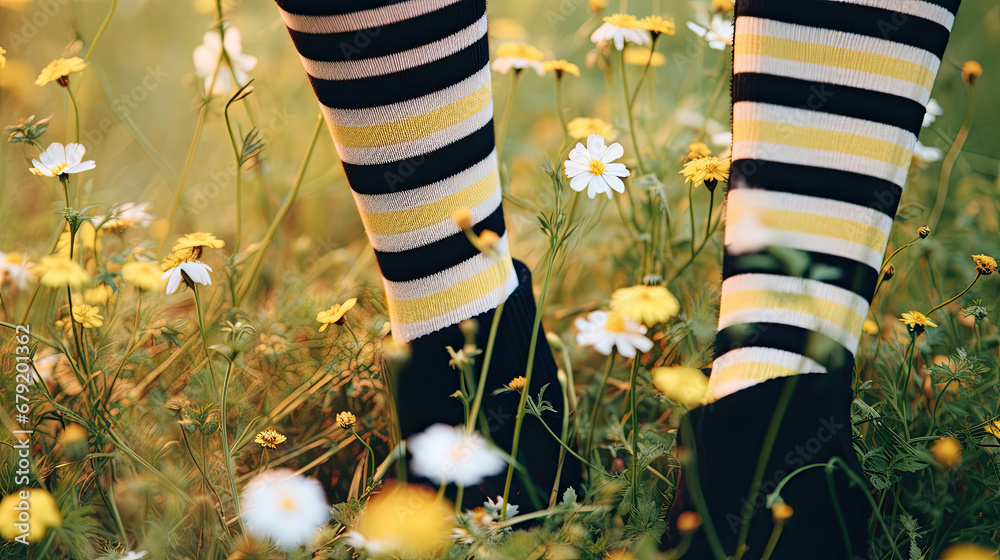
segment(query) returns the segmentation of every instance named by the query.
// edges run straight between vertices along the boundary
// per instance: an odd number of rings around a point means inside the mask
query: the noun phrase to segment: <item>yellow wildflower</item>
[[[878,334],[880,330],[879,325],[874,321],[869,319],[864,321],[862,328],[863,332],[869,335],[874,336]]]
[[[670,400],[683,404],[689,408],[700,405],[704,400],[708,384],[708,377],[699,370],[694,368],[678,366],[658,367],[651,371],[653,385]]]
[[[543,53],[535,47],[524,43],[514,42],[508,42],[500,45],[497,49],[496,58],[504,58],[508,57],[513,58],[541,61],[543,57]]]
[[[979,274],[985,276],[994,273],[997,269],[997,263],[995,259],[984,254],[978,255],[971,255],[976,265],[976,269]]]
[[[461,208],[453,213],[453,218],[460,229],[467,230],[473,226],[474,218],[470,211],[466,208]]]
[[[772,507],[772,516],[775,521],[783,521],[789,519],[795,513],[792,507],[783,502],[779,502]]]
[[[969,543],[959,543],[951,546],[944,551],[938,560],[996,560],[997,556],[997,549],[992,549]]]
[[[608,139],[614,138],[617,134],[612,125],[598,118],[578,117],[568,122],[566,126],[568,134],[574,139],[588,138],[591,134],[596,134]]]
[[[730,0],[712,0],[712,11],[715,13],[720,13],[729,12],[734,10],[734,3]]]
[[[603,17],[603,21],[617,27],[627,29],[645,29],[640,26],[639,20],[634,15],[621,13],[617,13],[610,16]]]
[[[564,73],[574,75],[572,76],[580,77],[580,71],[578,66],[565,60],[552,60],[543,62],[542,64],[544,72],[555,72],[557,78],[561,78]]]
[[[593,12],[598,15],[605,9],[608,7],[608,0],[588,0],[588,8]]]
[[[667,20],[657,15],[651,15],[645,17],[638,21],[638,27],[649,31],[655,36],[660,34],[675,35],[675,25],[673,20]]]
[[[526,378],[523,376],[519,376],[512,379],[507,385],[511,389],[517,391],[521,390],[525,386]]]
[[[36,488],[24,488],[16,493],[5,496],[0,503],[0,536],[6,539],[14,539],[23,533],[14,525],[18,523],[19,514],[25,510],[30,511],[30,520],[26,540],[30,543],[36,543],[42,540],[49,528],[62,526],[63,519],[57,504],[52,495],[47,490]]]
[[[507,18],[491,18],[489,21],[489,27],[488,31],[490,38],[508,41],[523,41],[527,36],[527,32],[523,25],[515,20]]]
[[[998,439],[1000,439],[1000,420],[997,420],[987,424],[984,428],[986,431]]]
[[[355,526],[347,542],[355,541],[358,547],[368,547],[379,550],[381,555],[397,558],[424,558],[439,557],[451,543],[454,525],[453,506],[445,499],[438,497],[435,491],[422,486],[390,483],[368,501],[364,514]]]
[[[68,285],[73,288],[79,288],[90,280],[90,275],[77,263],[64,256],[54,255],[49,255],[41,258],[35,270],[39,277],[42,284],[49,287],[60,288]]]
[[[210,233],[204,232],[198,232],[194,233],[190,233],[178,239],[172,249],[172,251],[176,252],[184,250],[189,250],[193,255],[195,259],[199,258],[204,247],[208,247],[218,249],[224,248],[225,243]]]
[[[109,300],[114,294],[114,290],[106,284],[102,283],[95,287],[84,291],[83,296],[84,302],[91,305],[106,305]]]
[[[479,242],[481,245],[481,249],[492,250],[496,249],[501,239],[499,235],[491,230],[483,230],[479,236]]]
[[[679,310],[679,302],[665,287],[640,285],[616,290],[611,296],[610,307],[613,311],[632,318],[648,326],[667,321],[676,315]]]
[[[337,414],[336,419],[338,424],[341,428],[346,430],[351,428],[355,425],[357,420],[354,414],[348,411],[344,411]]]
[[[982,66],[976,60],[970,60],[963,63],[961,72],[963,81],[970,85],[974,85],[977,79],[982,75],[983,71]]]
[[[689,533],[698,529],[702,523],[702,518],[698,513],[691,511],[685,511],[679,515],[676,524],[678,530],[683,533]]]
[[[956,439],[952,437],[945,437],[937,440],[931,448],[932,453],[940,464],[947,468],[952,468],[958,465],[961,459],[962,453],[962,448]]]
[[[273,427],[270,427],[257,434],[254,442],[266,448],[276,449],[277,445],[283,443],[288,438],[276,431]]]
[[[180,250],[176,250],[165,257],[160,265],[161,271],[167,271],[172,269],[185,262],[194,262],[196,259],[192,249],[182,249]]]
[[[84,328],[97,328],[103,326],[103,318],[99,313],[98,308],[87,304],[79,304],[72,307],[73,319]]]
[[[900,321],[905,323],[910,329],[916,332],[923,332],[925,327],[935,327],[939,326],[922,313],[915,311],[910,311],[902,313]]]
[[[688,150],[689,152],[686,159],[691,160],[697,159],[703,157],[711,156],[711,151],[705,143],[701,142],[693,142],[688,145]]]
[[[57,82],[64,87],[68,87],[68,76],[72,73],[81,71],[86,68],[86,61],[78,57],[60,58],[52,61],[42,70],[35,82],[36,86],[43,86],[53,81]]]
[[[157,291],[163,287],[164,281],[163,281],[160,267],[156,264],[151,262],[134,261],[122,264],[121,273],[122,279],[124,282],[142,290]]]
[[[327,310],[320,311],[315,319],[323,325],[319,329],[319,332],[323,332],[331,324],[343,324],[345,314],[357,304],[357,298],[351,298],[342,303],[333,305]]]
[[[648,64],[653,67],[663,67],[666,63],[666,57],[661,53],[657,52],[645,47],[637,47],[633,46],[624,49],[624,60],[626,64],[644,67]]]
[[[696,185],[700,183],[705,183],[707,187],[714,189],[715,182],[728,180],[730,167],[730,160],[726,159],[720,160],[716,157],[709,157],[698,158],[687,162],[680,173],[685,176],[685,183],[692,182]]]

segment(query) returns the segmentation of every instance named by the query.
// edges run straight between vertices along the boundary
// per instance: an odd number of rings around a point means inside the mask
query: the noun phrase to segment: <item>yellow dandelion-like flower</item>
[[[635,16],[630,14],[617,13],[610,16],[604,16],[603,21],[617,27],[627,29],[645,29],[640,26],[639,20]]]
[[[611,124],[598,118],[582,117],[577,117],[568,122],[566,126],[568,134],[574,139],[579,139],[588,138],[591,134],[596,134],[610,140],[615,137],[617,133]]]
[[[660,34],[675,35],[675,25],[673,20],[667,20],[660,16],[656,15],[651,15],[645,17],[638,21],[638,27],[649,31],[655,35]]]
[[[911,311],[902,313],[900,321],[905,323],[910,329],[916,332],[922,332],[925,327],[937,327],[938,325],[932,321],[924,314],[916,311]]]
[[[281,444],[287,440],[286,436],[283,435],[276,431],[273,427],[270,427],[257,434],[254,442],[266,448],[276,449],[277,445]]]
[[[317,315],[316,320],[323,325],[319,328],[319,332],[323,332],[331,324],[343,324],[345,314],[357,304],[357,298],[351,298],[340,304],[335,304],[326,310],[320,311]]]
[[[730,0],[712,0],[712,11],[715,13],[720,13],[729,12],[734,10],[734,3]]]
[[[608,0],[588,0],[588,8],[593,12],[598,15],[605,9],[608,7]]]
[[[5,539],[13,539],[23,534],[16,526],[19,522],[20,515],[24,513],[21,502],[28,502],[27,509],[30,513],[30,520],[28,524],[26,540],[30,543],[36,543],[42,540],[49,528],[63,526],[63,519],[57,503],[53,496],[47,490],[36,488],[30,488],[4,497],[0,503],[0,535]],[[27,492],[28,496],[27,501],[21,497],[20,492]]]
[[[87,304],[79,304],[73,306],[72,311],[74,321],[75,321],[85,328],[97,328],[103,326],[103,318],[99,313],[98,308]]]
[[[610,303],[610,308],[619,314],[630,317],[643,324],[649,326],[666,321],[674,317],[679,312],[679,302],[665,287],[640,285],[616,290],[612,295]]]
[[[708,377],[698,369],[679,366],[658,367],[651,371],[652,381],[655,387],[668,398],[672,401],[683,404],[689,408],[700,405],[704,400],[708,385]]]
[[[712,189],[715,183],[728,180],[730,167],[730,159],[724,159],[721,160],[716,157],[702,157],[687,162],[680,173],[685,177],[685,183],[692,182],[696,185],[702,183],[704,183]]]
[[[987,424],[984,428],[986,431],[998,439],[1000,439],[1000,419]]]
[[[195,257],[200,256],[200,250],[205,247],[220,249],[226,244],[211,233],[203,232],[196,232],[187,234],[177,240],[171,251],[175,252],[187,249],[195,253]]]
[[[711,150],[704,142],[693,142],[688,145],[688,150],[689,152],[686,158],[688,160],[693,160],[704,157],[707,157],[711,155]]]
[[[963,63],[961,72],[963,80],[966,84],[974,85],[976,81],[983,73],[983,69],[980,63],[974,60],[970,60]]]
[[[124,282],[142,290],[153,291],[157,291],[163,288],[162,270],[156,263],[150,262],[132,261],[122,265],[121,271],[121,275]],[[167,270],[174,267],[170,266]]]
[[[880,331],[880,326],[874,321],[869,319],[864,321],[862,328],[863,332],[869,335],[873,336],[877,335]]]
[[[563,73],[579,77],[581,76],[580,71],[578,66],[565,60],[558,60],[543,61],[542,65],[544,72],[555,72],[557,77],[561,77]]]
[[[981,275],[985,276],[994,273],[997,269],[997,262],[994,258],[981,253],[980,255],[971,255],[975,263],[977,272]]]
[[[35,270],[39,277],[42,284],[49,287],[59,288],[67,286],[78,289],[90,280],[90,275],[76,262],[64,256],[56,255],[49,255],[41,258]]]
[[[519,376],[512,379],[507,385],[510,389],[517,391],[521,390],[525,386],[526,378],[523,376]]]
[[[542,51],[535,47],[524,43],[514,42],[508,42],[501,44],[497,49],[496,58],[512,58],[541,61],[543,57]]]
[[[185,248],[187,249],[175,250],[170,254],[165,257],[160,265],[161,271],[166,271],[174,268],[183,263],[189,262],[193,262],[197,259],[193,249]]]
[[[661,67],[666,65],[666,57],[661,53],[657,52],[645,47],[634,47],[629,47],[624,50],[624,60],[626,64],[644,67],[648,64],[653,67]]]
[[[997,556],[997,549],[992,549],[969,543],[959,543],[951,546],[944,551],[938,560],[996,560]]]
[[[945,437],[937,440],[931,448],[932,453],[940,464],[947,468],[952,468],[958,465],[961,460],[962,454],[962,447],[954,437]]]
[[[86,68],[86,61],[78,57],[60,58],[52,61],[41,71],[35,82],[36,86],[43,86],[51,82],[57,82],[64,87],[68,87],[68,76],[72,73],[81,71]]]
[[[341,428],[346,430],[351,428],[355,425],[357,420],[355,415],[348,411],[344,411],[337,414],[336,421]]]
[[[91,305],[106,305],[109,300],[114,294],[114,290],[106,284],[102,283],[95,287],[84,291],[83,296],[84,302]]]
[[[492,18],[489,22],[489,27],[488,32],[490,37],[497,40],[514,41],[523,41],[527,36],[527,31],[521,23],[515,20],[507,18]]]

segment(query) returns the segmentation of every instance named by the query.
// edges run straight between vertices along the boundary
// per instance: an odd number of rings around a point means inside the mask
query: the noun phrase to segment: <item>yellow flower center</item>
[[[590,163],[590,172],[594,175],[603,175],[605,171],[605,164],[602,162],[595,159],[592,159]]]
[[[608,316],[605,326],[605,330],[611,332],[625,332],[625,324],[624,317],[616,313],[611,312]]]
[[[53,167],[54,174],[58,174],[62,172],[62,170],[69,166],[66,164],[57,164],[54,169]]]
[[[288,496],[283,496],[280,502],[280,506],[282,510],[287,511],[291,511],[295,510],[295,502],[293,498]]]

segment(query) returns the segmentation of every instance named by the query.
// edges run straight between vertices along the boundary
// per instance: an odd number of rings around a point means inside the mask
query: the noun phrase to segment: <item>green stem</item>
[[[203,348],[206,355],[207,365],[213,385],[216,383],[216,378],[212,364],[212,358],[207,339],[207,333],[204,323],[202,307],[200,299],[200,293],[195,283],[192,287],[196,305],[196,311],[201,339],[203,343]]]
[[[558,152],[561,155],[569,139],[568,136],[567,123],[565,118],[561,88],[561,81],[562,77],[561,72],[556,72],[556,85],[555,90],[557,109],[557,113],[561,124],[563,136],[559,147]]]
[[[111,7],[109,11],[90,44],[84,59],[88,61],[90,57],[99,41],[103,35],[117,7],[117,0],[112,0]]]
[[[464,494],[465,487],[462,485],[458,485],[457,488],[456,498],[454,506],[454,511],[455,515],[461,514],[462,505]]]
[[[561,447],[584,464],[589,467],[599,472],[603,472],[603,469],[591,463],[578,454],[557,435],[553,432],[546,422],[542,421],[539,417],[540,422],[545,428],[548,433],[559,443]],[[504,503],[506,503],[506,496],[504,499]],[[521,394],[525,394],[523,390]]]
[[[242,231],[242,165],[240,149],[233,135],[231,123],[228,111],[231,105],[238,96],[243,92],[245,88],[241,88],[226,104],[224,110],[224,118],[227,130],[227,135],[230,139],[237,165],[236,168],[236,228],[233,253],[238,253],[241,245]]]
[[[786,381],[774,411],[766,433],[748,494],[748,503],[753,504],[760,489],[765,470],[773,448],[781,422],[798,382],[798,376],[792,376]],[[750,527],[750,520],[752,516],[748,515],[744,517],[741,523],[736,544],[736,560],[741,558],[745,550]]]
[[[690,220],[691,239],[690,243],[691,259],[694,260],[696,246],[695,236],[695,219],[693,197],[693,193],[694,183],[689,183],[689,192],[688,196]]]
[[[122,543],[128,548],[128,544],[127,535],[122,522],[120,514],[115,501],[114,494],[113,485],[115,477],[113,466],[110,466],[109,473],[107,496],[108,505],[114,519],[121,538]]]
[[[321,112],[318,117],[306,152],[291,188],[265,234],[241,283],[235,303],[238,306],[247,293],[257,274],[263,260],[264,255],[278,228],[288,213],[296,197],[304,177],[310,159],[313,152],[324,121]]]
[[[366,478],[367,484],[363,492],[367,492],[369,488],[374,486],[375,464],[375,459],[373,450],[369,444],[357,433],[353,425],[350,428],[351,432],[358,441],[362,443],[369,453],[369,467],[370,473]]]
[[[499,126],[497,127],[496,144],[498,166],[502,162],[502,158],[506,134],[513,106],[516,90],[521,72],[519,69],[514,69],[512,76],[511,83]]]
[[[594,398],[594,404],[591,412],[587,437],[584,449],[584,454],[589,457],[591,453],[593,437],[597,418],[603,399],[603,395],[610,377],[615,357],[615,353],[613,352],[609,355],[603,376],[597,392]]]
[[[629,94],[629,89],[627,81],[627,75],[624,48],[621,52],[621,69],[623,91],[623,95],[625,100],[630,134],[633,145],[640,174],[645,175],[646,171],[640,152],[640,146],[637,140],[634,121],[633,108]]]
[[[78,106],[71,88],[67,86],[65,89],[68,95],[74,110],[75,134],[75,142],[79,143],[80,139],[80,116]],[[66,175],[60,175],[61,180]],[[67,199],[67,206],[69,206],[68,197]]]
[[[227,398],[229,385],[234,367],[234,363],[231,359],[228,363],[224,379],[221,397],[220,412],[220,423],[223,449],[224,455],[223,459],[230,485],[230,491],[232,492],[237,519],[244,535],[246,532],[242,517],[237,486],[232,466],[232,459],[228,439],[227,416]],[[211,362],[211,358],[209,358],[209,365]]]
[[[483,366],[472,407],[467,423],[467,430],[471,433],[473,430],[478,417],[481,404],[484,394],[496,338],[502,313],[504,308],[504,302],[501,302],[495,310],[485,352],[483,359]]]
[[[926,313],[924,315],[929,317],[931,313],[944,306],[954,301],[966,293],[977,282],[981,275],[978,271],[976,276],[970,284],[961,292],[955,296],[936,306]]]
[[[225,519],[224,510],[221,498],[209,479],[202,466],[193,453],[187,433],[181,425],[181,432],[184,442],[186,448],[192,461],[201,475],[204,483],[212,494],[216,503],[216,509],[219,516],[221,526],[224,532],[228,534],[228,527]]]
[[[780,537],[783,529],[783,521],[778,521],[775,525],[760,560],[769,560]]]
[[[973,120],[974,104],[973,88],[972,84],[966,84],[967,98],[967,104],[965,116],[960,129],[943,161],[936,200],[929,217],[928,224],[932,231],[936,228],[943,212],[949,187],[950,175],[968,137]]]
[[[714,207],[714,189],[710,189],[710,199],[708,209],[709,211],[707,217],[705,236],[702,246],[703,247],[707,244],[710,237],[711,233],[712,216]]]
[[[636,350],[637,354],[632,361],[632,366],[630,375],[629,396],[630,416],[632,432],[631,442],[632,446],[632,456],[631,469],[633,490],[632,494],[634,511],[638,511],[638,461],[639,457],[638,438],[639,429],[637,415],[637,377],[639,366],[640,351]]]
[[[503,504],[508,503],[514,468],[513,462],[517,461],[521,430],[524,418],[524,410],[527,396],[530,390],[534,360],[541,320],[543,314],[544,306],[552,271],[552,266],[556,256],[557,248],[553,242],[549,254],[549,258],[543,285],[540,295],[530,339],[525,376],[525,383],[521,391],[521,395],[516,415],[516,421],[510,455],[513,461],[508,467],[506,475],[503,497]],[[502,514],[502,520],[506,518],[506,509]],[[547,426],[545,422],[541,422],[542,424]]]

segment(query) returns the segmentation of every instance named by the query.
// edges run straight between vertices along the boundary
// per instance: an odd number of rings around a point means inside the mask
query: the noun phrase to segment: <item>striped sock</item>
[[[502,210],[493,127],[493,110],[484,0],[407,0],[403,1],[343,0],[322,3],[309,0],[276,0],[282,16],[320,102],[382,273],[394,338],[407,342],[495,308],[519,286],[509,253]],[[497,260],[479,252],[455,223],[452,213],[465,207],[472,212],[475,233],[489,229],[501,236]]]
[[[850,380],[862,325],[867,313],[928,100],[960,0],[742,0],[736,8],[733,79],[733,140],[719,329],[708,398],[710,402],[767,380],[805,373],[834,374]],[[791,267],[773,255],[791,249],[808,257],[800,267]]]

